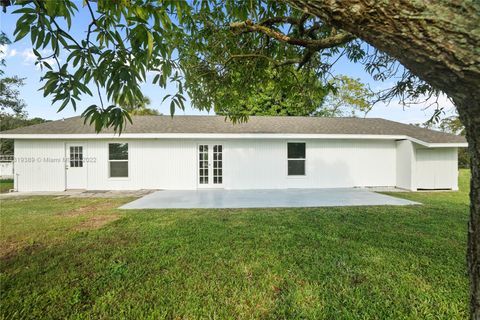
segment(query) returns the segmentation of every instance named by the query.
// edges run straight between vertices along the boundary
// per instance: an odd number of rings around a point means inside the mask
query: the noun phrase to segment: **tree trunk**
[[[449,0],[427,1],[395,0],[283,0],[290,4],[319,17],[334,26],[350,32],[370,44],[395,58],[416,75],[447,94],[453,99],[466,130],[471,162],[470,219],[468,229],[468,265],[471,283],[471,299],[470,303],[471,319],[480,319],[480,27],[480,2],[473,0]]]
[[[467,137],[469,144],[469,152],[471,156],[471,184],[470,197],[471,201],[470,206],[470,218],[468,228],[468,247],[467,256],[471,285],[471,318],[476,320],[480,319],[480,99],[480,95],[472,98],[476,100],[474,100],[466,106],[461,106],[460,102],[456,102],[463,123],[465,124],[467,132]],[[469,113],[464,111],[469,109]]]

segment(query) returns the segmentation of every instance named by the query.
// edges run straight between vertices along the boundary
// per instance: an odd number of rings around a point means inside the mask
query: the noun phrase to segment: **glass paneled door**
[[[222,187],[223,183],[223,146],[220,144],[199,144],[198,147],[198,184],[199,188],[215,188]]]
[[[84,145],[80,143],[67,143],[66,146],[66,156],[67,160],[65,165],[66,173],[66,189],[85,189],[87,186],[87,178],[86,163],[84,162],[85,150]]]

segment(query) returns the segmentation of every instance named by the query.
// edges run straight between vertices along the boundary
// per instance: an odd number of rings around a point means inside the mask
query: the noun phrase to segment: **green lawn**
[[[13,189],[13,179],[0,179],[0,193],[4,193],[10,191],[8,190]]]
[[[189,210],[142,210],[122,211],[113,208],[132,199],[83,199],[40,197],[1,201],[0,269],[1,273],[0,318],[132,318],[169,319],[224,318],[251,319],[458,319],[467,317],[468,285],[465,260],[466,242],[466,225],[468,216],[467,171],[461,171],[461,192],[409,193],[394,194],[425,204],[421,206],[397,207],[365,207],[302,209]]]

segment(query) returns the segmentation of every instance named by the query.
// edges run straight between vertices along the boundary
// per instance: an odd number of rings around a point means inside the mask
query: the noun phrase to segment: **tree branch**
[[[321,39],[316,40],[310,39],[305,39],[293,38],[280,32],[260,24],[256,24],[249,20],[243,22],[231,23],[230,28],[235,32],[253,32],[262,33],[281,42],[299,46],[315,50],[317,50],[334,47],[349,42],[355,38],[352,34],[343,32]],[[278,17],[277,19],[281,20],[288,17]],[[299,24],[300,20],[296,19]]]
[[[227,60],[225,63],[226,64],[235,59],[264,59],[269,61],[274,64],[275,67],[285,66],[286,65],[297,64],[302,62],[302,59],[287,59],[283,61],[277,61],[274,59],[268,56],[261,54],[257,54],[251,53],[253,54],[241,54],[231,55]]]
[[[274,24],[281,23],[286,23],[300,26],[300,24],[303,24],[301,19],[285,16],[281,16],[279,17],[274,17],[266,19],[260,22],[259,25],[264,26],[270,26]]]

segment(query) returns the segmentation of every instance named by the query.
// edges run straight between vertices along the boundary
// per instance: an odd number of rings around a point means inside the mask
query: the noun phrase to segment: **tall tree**
[[[20,87],[24,85],[24,79],[15,76],[9,77],[5,77],[3,68],[6,64],[5,58],[1,58],[0,61],[0,131],[11,129],[22,126],[39,123],[40,119],[27,120],[26,104],[20,96],[19,86]],[[13,140],[9,139],[0,139],[0,154],[9,155],[13,155]],[[11,42],[3,32],[0,32],[0,57],[5,55],[4,48],[6,48]]]
[[[339,76],[330,81],[335,89],[328,94],[321,108],[314,115],[337,117],[340,116],[365,116],[371,109],[373,105],[372,102],[374,94],[358,79],[350,78],[346,76]]]
[[[322,109],[322,104],[328,90],[314,74],[309,75],[297,71],[292,67],[285,70],[280,70],[272,68],[265,70],[266,76],[261,85],[253,81],[251,83],[248,77],[238,73],[233,73],[226,81],[225,76],[217,80],[217,85],[213,86],[214,102],[213,108],[216,114],[221,115],[229,116],[236,120],[247,120],[249,115],[266,116],[308,116],[314,114],[317,110]],[[314,90],[306,89],[308,86],[303,85],[308,82],[312,82],[312,86],[316,87]]]
[[[130,115],[160,115],[159,111],[155,109],[149,108],[150,103],[151,105],[151,99],[146,96],[141,95],[143,96],[137,99],[139,100],[131,101],[124,101],[123,104],[120,104],[123,109],[127,111]]]
[[[20,92],[18,88],[24,85],[24,79],[15,76],[11,77],[4,77],[0,78],[0,113],[11,113],[21,115],[25,113],[26,105],[24,101],[20,96]]]
[[[440,120],[439,127],[442,131],[454,134],[459,135],[465,136],[465,127],[462,123],[458,115],[453,115]],[[458,166],[461,168],[470,168],[470,158],[468,153],[466,149],[460,148],[458,151]]]
[[[3,68],[0,68],[0,115],[5,114],[12,113],[21,116],[25,114],[26,105],[22,98],[21,100],[20,93],[18,88],[24,85],[24,79],[14,76],[8,77],[4,77],[4,72]],[[1,50],[11,43],[5,34],[6,33],[0,32],[0,57],[6,53]],[[0,61],[0,67],[4,67],[6,63],[4,57]]]
[[[14,115],[8,114],[0,114],[0,131],[3,131],[31,125],[47,122],[47,120],[40,118],[35,118],[29,119],[25,116]],[[0,139],[0,155],[14,155],[14,146],[13,139]]]
[[[342,56],[365,65],[366,70],[379,80],[400,76],[395,86],[381,95],[383,100],[395,97],[416,99],[426,95],[438,95],[442,90],[454,101],[466,130],[472,168],[468,261],[471,280],[471,318],[480,318],[480,134],[480,32],[480,3],[474,0],[454,1],[449,0],[427,1],[393,0],[375,1],[343,0],[290,0],[276,1],[234,0],[216,1],[114,1],[100,0],[83,2],[91,17],[83,41],[71,36],[69,32],[75,13],[79,10],[73,1],[45,1],[33,0],[17,2],[22,6],[16,12],[20,15],[16,29],[16,41],[30,34],[40,65],[48,70],[44,78],[44,93],[53,96],[53,101],[62,101],[62,109],[70,103],[74,108],[82,93],[92,94],[86,84],[91,83],[99,89],[105,88],[109,102],[132,100],[141,96],[140,83],[145,80],[147,71],[155,72],[153,82],[165,88],[169,80],[178,85],[178,93],[166,97],[171,99],[171,111],[183,107],[185,89],[196,107],[205,109],[215,105],[215,89],[207,79],[238,73],[261,85],[268,75],[264,70],[272,66],[281,69],[292,65],[308,74],[313,72],[326,83],[336,61]],[[99,97],[100,105],[89,107],[84,115],[94,121],[98,131],[106,125],[112,125],[120,131],[128,119],[128,112],[112,104],[108,106]],[[42,56],[38,49],[49,45],[54,53],[49,57]],[[62,64],[57,57],[63,52],[69,55]],[[204,74],[211,75],[200,81],[192,81]],[[56,64],[52,67],[46,58],[53,58]],[[312,88],[312,83],[304,83],[305,87]],[[377,49],[372,51],[365,42]]]

